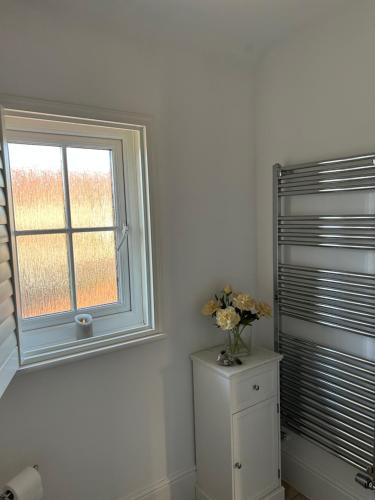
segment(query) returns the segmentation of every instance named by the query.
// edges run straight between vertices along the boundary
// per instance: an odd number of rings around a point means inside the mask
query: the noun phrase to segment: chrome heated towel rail
[[[354,334],[375,342],[375,275],[359,272],[349,272],[339,267],[302,265],[285,258],[285,249],[292,247],[312,247],[359,250],[375,250],[375,213],[337,215],[327,213],[316,215],[287,212],[291,197],[329,193],[335,194],[359,191],[375,190],[375,154],[366,156],[283,167],[279,165],[274,166],[274,280],[275,348],[284,354],[281,371],[281,412],[283,425],[360,470],[356,477],[357,481],[367,488],[374,489],[375,445],[375,362],[316,341],[291,334],[284,327],[283,318],[291,318],[317,324],[323,329],[332,328],[341,333],[344,347],[346,334]]]

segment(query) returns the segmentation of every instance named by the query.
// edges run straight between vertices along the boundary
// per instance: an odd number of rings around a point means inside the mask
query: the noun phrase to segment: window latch
[[[128,225],[124,224],[123,224],[121,228],[121,232],[118,244],[117,245],[117,251],[120,251],[121,248],[129,231],[129,229]]]

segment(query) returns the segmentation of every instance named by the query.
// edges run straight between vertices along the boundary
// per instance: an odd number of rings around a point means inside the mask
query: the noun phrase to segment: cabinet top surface
[[[242,365],[236,365],[229,367],[219,365],[216,361],[217,358],[222,346],[215,346],[215,347],[205,350],[200,351],[191,355],[191,359],[195,362],[198,362],[214,370],[223,376],[229,378],[246,371],[270,363],[279,361],[283,358],[281,354],[262,348],[255,348],[249,356],[241,358]]]

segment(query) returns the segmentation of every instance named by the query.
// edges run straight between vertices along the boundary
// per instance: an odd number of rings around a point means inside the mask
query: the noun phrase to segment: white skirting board
[[[195,493],[196,471],[195,467],[188,470],[178,472],[151,485],[141,490],[136,491],[129,495],[120,498],[119,500],[195,500]]]
[[[282,478],[300,492],[311,500],[374,500],[374,492],[365,489],[355,482],[354,478],[358,471],[353,467],[323,450],[310,442],[288,430],[288,437],[282,444]]]
[[[284,500],[285,498],[285,492],[284,487],[281,487],[279,488],[264,498],[264,500]]]
[[[200,486],[196,486],[196,495],[195,500],[212,500],[198,487]]]
[[[285,496],[285,492],[283,487],[282,486],[265,497],[262,498],[262,500],[284,500]],[[196,486],[196,495],[195,500],[214,500],[207,496],[199,487],[200,486]]]

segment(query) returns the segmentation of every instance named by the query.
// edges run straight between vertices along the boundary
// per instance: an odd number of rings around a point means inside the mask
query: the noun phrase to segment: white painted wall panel
[[[275,162],[296,163],[352,155],[374,151],[375,107],[373,84],[375,69],[370,63],[375,42],[373,26],[375,7],[373,2],[365,0],[354,4],[352,10],[321,22],[308,28],[271,50],[257,68],[256,94],[257,211],[258,287],[260,294],[272,300],[272,166]],[[313,454],[314,446],[305,446],[297,436],[285,443],[285,468],[289,480],[296,480],[300,470],[295,463],[308,464],[307,470],[320,470],[321,486],[325,484],[321,475],[322,471],[331,483],[349,491],[357,498],[367,498],[365,491],[353,482],[356,471],[336,459],[332,459],[324,452]],[[332,329],[323,329],[318,326],[295,320],[287,320],[285,325],[290,333],[315,338],[318,342],[331,343],[344,350],[375,359],[375,341]],[[310,249],[307,254],[300,249],[292,249],[293,262],[340,267],[347,270],[354,269],[375,273],[373,252],[361,252],[361,257],[349,250],[340,253],[332,250]],[[346,195],[345,204],[338,205],[338,195],[310,196],[293,203],[292,209],[301,213],[318,213],[323,210],[352,213],[374,210],[374,193],[367,193],[360,197],[356,194]],[[311,472],[310,483],[315,486],[304,493],[314,500],[326,498],[319,487],[315,473]],[[258,338],[272,346],[272,331],[259,324]]]
[[[228,281],[245,290],[255,290],[255,212],[252,132],[251,76],[248,69],[229,62],[177,51],[170,47],[141,46],[112,37],[110,25],[103,25],[103,31],[92,31],[84,19],[66,23],[50,14],[46,3],[45,10],[23,2],[2,8],[0,23],[0,92],[150,114],[154,121],[151,156],[158,210],[155,229],[160,239],[164,331],[169,335],[166,340],[16,377],[0,401],[0,448],[2,452],[0,484],[27,464],[39,463],[45,482],[46,500],[115,500],[128,497],[194,467],[192,384],[189,353],[220,342],[222,337],[200,313],[201,304],[212,290]],[[183,500],[175,492],[172,500]]]

